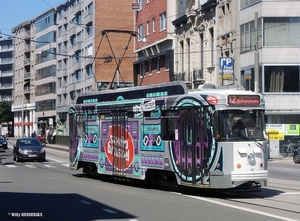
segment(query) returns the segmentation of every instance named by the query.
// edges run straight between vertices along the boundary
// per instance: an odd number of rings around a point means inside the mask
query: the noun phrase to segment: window
[[[139,0],[140,11],[143,7],[142,8],[143,5],[143,0]]]
[[[87,37],[91,36],[93,33],[93,28],[92,23],[89,23],[86,28]]]
[[[72,58],[73,64],[77,63],[78,62],[82,61],[82,55],[81,50],[77,50],[79,51],[76,51],[74,56]]]
[[[93,3],[92,3],[88,5],[88,14],[93,14]]]
[[[149,70],[149,75],[152,75],[152,60],[151,59],[147,62],[149,62],[149,69],[148,72]]]
[[[264,79],[265,85],[264,87],[265,93],[272,92],[284,92],[291,93],[300,92],[300,81],[299,83],[300,77],[299,78],[300,72],[299,74],[300,70],[299,66],[265,66],[264,69]]]
[[[59,26],[58,29],[58,37],[62,36],[62,26]]]
[[[154,17],[152,20],[153,30],[154,33],[156,30],[156,19]]]
[[[166,13],[165,12],[161,14],[160,15],[160,29],[161,31],[166,29]]]
[[[150,33],[150,21],[147,21],[147,35],[151,34]]]
[[[267,17],[269,18],[264,18],[263,22],[264,24],[264,46],[300,46],[299,31],[300,33],[300,17],[279,17],[275,18]]]
[[[165,70],[168,71],[169,69],[169,57],[167,56],[165,56]]]
[[[87,79],[88,78],[94,77],[93,76],[93,72],[92,65],[90,65],[86,66]]]
[[[158,57],[157,59],[156,70],[157,68],[157,73],[160,73],[160,57]]]
[[[261,46],[261,37],[260,37],[257,39],[255,39],[256,34],[255,32],[254,21],[251,21],[251,22],[241,25],[241,51],[243,52],[248,51],[255,50],[255,46],[258,40],[259,46]],[[258,30],[261,30],[261,19],[259,19],[258,22]],[[260,36],[261,34],[262,33],[257,34]]]
[[[91,44],[87,46],[86,49],[86,56],[93,56],[93,52],[94,54],[93,49],[93,44]]]
[[[138,41],[142,41],[143,35],[144,35],[143,32],[143,25],[139,25],[138,28],[138,32],[139,36],[138,37]]]
[[[140,78],[143,78],[145,75],[146,68],[145,67],[145,63],[142,63],[140,66]]]
[[[263,1],[261,0],[241,0],[240,3],[241,9],[248,7],[254,4]]]

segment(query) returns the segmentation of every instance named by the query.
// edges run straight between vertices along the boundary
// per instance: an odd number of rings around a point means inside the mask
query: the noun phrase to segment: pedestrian
[[[56,129],[54,129],[53,132],[51,139],[52,140],[52,144],[55,144],[56,142]]]
[[[34,131],[31,135],[31,137],[36,138],[36,131]]]
[[[44,135],[46,135],[45,139],[46,137],[46,142],[49,143],[50,143],[49,140],[49,135],[50,131],[48,127],[46,130],[46,134]]]

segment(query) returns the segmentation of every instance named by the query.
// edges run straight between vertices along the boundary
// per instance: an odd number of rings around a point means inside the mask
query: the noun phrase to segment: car
[[[39,139],[35,138],[19,138],[16,142],[16,143],[13,147],[13,153],[14,157],[13,160],[18,162],[22,160],[36,160],[40,162],[45,162],[46,160],[46,155],[45,144],[41,143]]]
[[[295,150],[296,149],[297,149],[299,145],[298,142],[300,142],[300,136],[297,136],[293,137],[287,138],[289,139],[285,142],[287,143],[285,143],[280,146],[280,153],[282,153],[282,152],[287,150],[289,145],[289,142]]]
[[[293,159],[294,163],[300,163],[300,147],[299,147],[296,149],[295,150],[293,153]]]
[[[8,148],[7,143],[7,139],[4,137],[6,136],[0,135],[0,147],[4,147],[2,148],[7,149]]]

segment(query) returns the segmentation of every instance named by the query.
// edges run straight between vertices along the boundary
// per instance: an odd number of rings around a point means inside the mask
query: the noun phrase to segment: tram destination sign
[[[250,105],[260,105],[260,96],[258,95],[228,95],[228,100],[227,98],[228,105]]]

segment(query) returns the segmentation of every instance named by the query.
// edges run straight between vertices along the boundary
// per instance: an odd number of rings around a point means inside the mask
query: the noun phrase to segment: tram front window
[[[216,111],[214,115],[214,137],[218,140],[259,140],[264,139],[263,133],[264,129],[264,112],[261,110],[223,110],[221,111]]]

